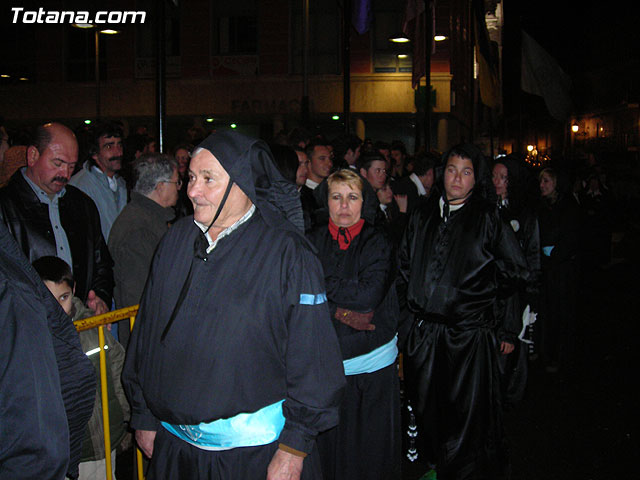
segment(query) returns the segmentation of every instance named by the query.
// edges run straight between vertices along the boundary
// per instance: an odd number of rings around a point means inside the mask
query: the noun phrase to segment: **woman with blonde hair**
[[[327,297],[334,326],[340,343],[347,384],[341,408],[339,425],[318,437],[324,479],[384,479],[400,478],[400,409],[399,386],[396,359],[398,353],[396,332],[399,313],[395,290],[392,286],[394,268],[391,243],[374,223],[378,207],[378,200],[370,185],[352,170],[344,169],[333,173],[318,188],[329,215],[328,221],[312,230],[307,237],[315,246],[324,269]]]

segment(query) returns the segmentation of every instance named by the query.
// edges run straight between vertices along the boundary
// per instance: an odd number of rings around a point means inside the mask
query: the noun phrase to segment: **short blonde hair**
[[[341,169],[333,173],[327,178],[328,190],[330,190],[333,185],[345,183],[350,186],[352,190],[357,190],[362,194],[364,186],[363,179],[356,173],[350,169]]]

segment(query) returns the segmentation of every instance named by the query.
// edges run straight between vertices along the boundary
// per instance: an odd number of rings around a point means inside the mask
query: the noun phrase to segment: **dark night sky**
[[[521,27],[535,38],[548,52],[552,54],[569,74],[573,74],[616,65],[637,59],[640,45],[640,37],[638,25],[638,7],[630,7],[636,2],[606,1],[584,1],[546,0],[526,1],[510,0],[518,5],[513,9],[519,9]]]
[[[520,44],[519,37],[521,28],[534,38],[545,50],[555,58],[563,70],[572,77],[572,97],[577,111],[640,100],[638,91],[640,75],[640,29],[637,24],[639,7],[630,8],[618,0],[611,0],[607,2],[551,0],[522,1],[518,0],[504,0],[505,31],[503,73],[506,110],[517,108],[520,97]]]

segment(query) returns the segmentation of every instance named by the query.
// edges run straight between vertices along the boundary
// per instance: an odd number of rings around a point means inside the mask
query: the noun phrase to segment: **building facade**
[[[244,0],[240,2],[198,0],[166,1],[164,16],[167,146],[179,140],[178,135],[190,127],[214,128],[234,124],[245,131],[268,138],[302,124],[304,90],[308,93],[309,126],[331,137],[344,130],[344,55],[342,2],[331,0],[309,0],[309,33],[307,70],[304,74],[304,0]],[[0,79],[0,111],[7,123],[25,124],[58,119],[73,125],[100,117],[118,119],[131,129],[145,124],[152,132],[157,109],[156,71],[158,4],[151,0],[135,0],[135,10],[147,13],[144,23],[111,25],[120,32],[115,35],[96,33],[95,29],[77,29],[68,24],[9,24],[2,34],[6,48],[0,67],[6,76]],[[350,27],[350,110],[350,130],[363,138],[388,141],[400,139],[412,148],[421,127],[420,101],[424,92],[411,89],[411,47],[394,45],[388,38],[401,31],[406,2],[395,0],[372,0],[372,21],[367,32],[360,34]],[[473,138],[474,107],[477,95],[474,84],[474,45],[469,0],[438,0],[435,7],[434,34],[446,38],[436,43],[431,58],[431,148],[442,151],[453,143]],[[87,2],[48,1],[47,10],[88,10]],[[121,0],[108,3],[110,11],[131,11],[133,2]]]

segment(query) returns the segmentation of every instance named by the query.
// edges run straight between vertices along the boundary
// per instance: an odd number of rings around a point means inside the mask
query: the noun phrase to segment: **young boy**
[[[78,333],[83,350],[93,363],[98,376],[96,398],[92,416],[89,421],[82,448],[79,480],[91,480],[104,479],[106,465],[104,447],[104,434],[100,385],[99,348],[98,332],[96,328]],[[105,328],[105,351],[107,362],[107,383],[109,403],[109,418],[111,438],[113,479],[115,480],[115,451],[126,435],[126,422],[129,417],[129,407],[121,384],[120,377],[125,355],[124,349]],[[65,311],[74,321],[94,315],[94,312],[84,305],[80,299],[74,296],[75,282],[69,265],[58,257],[46,256],[34,261],[33,266],[47,287]]]

